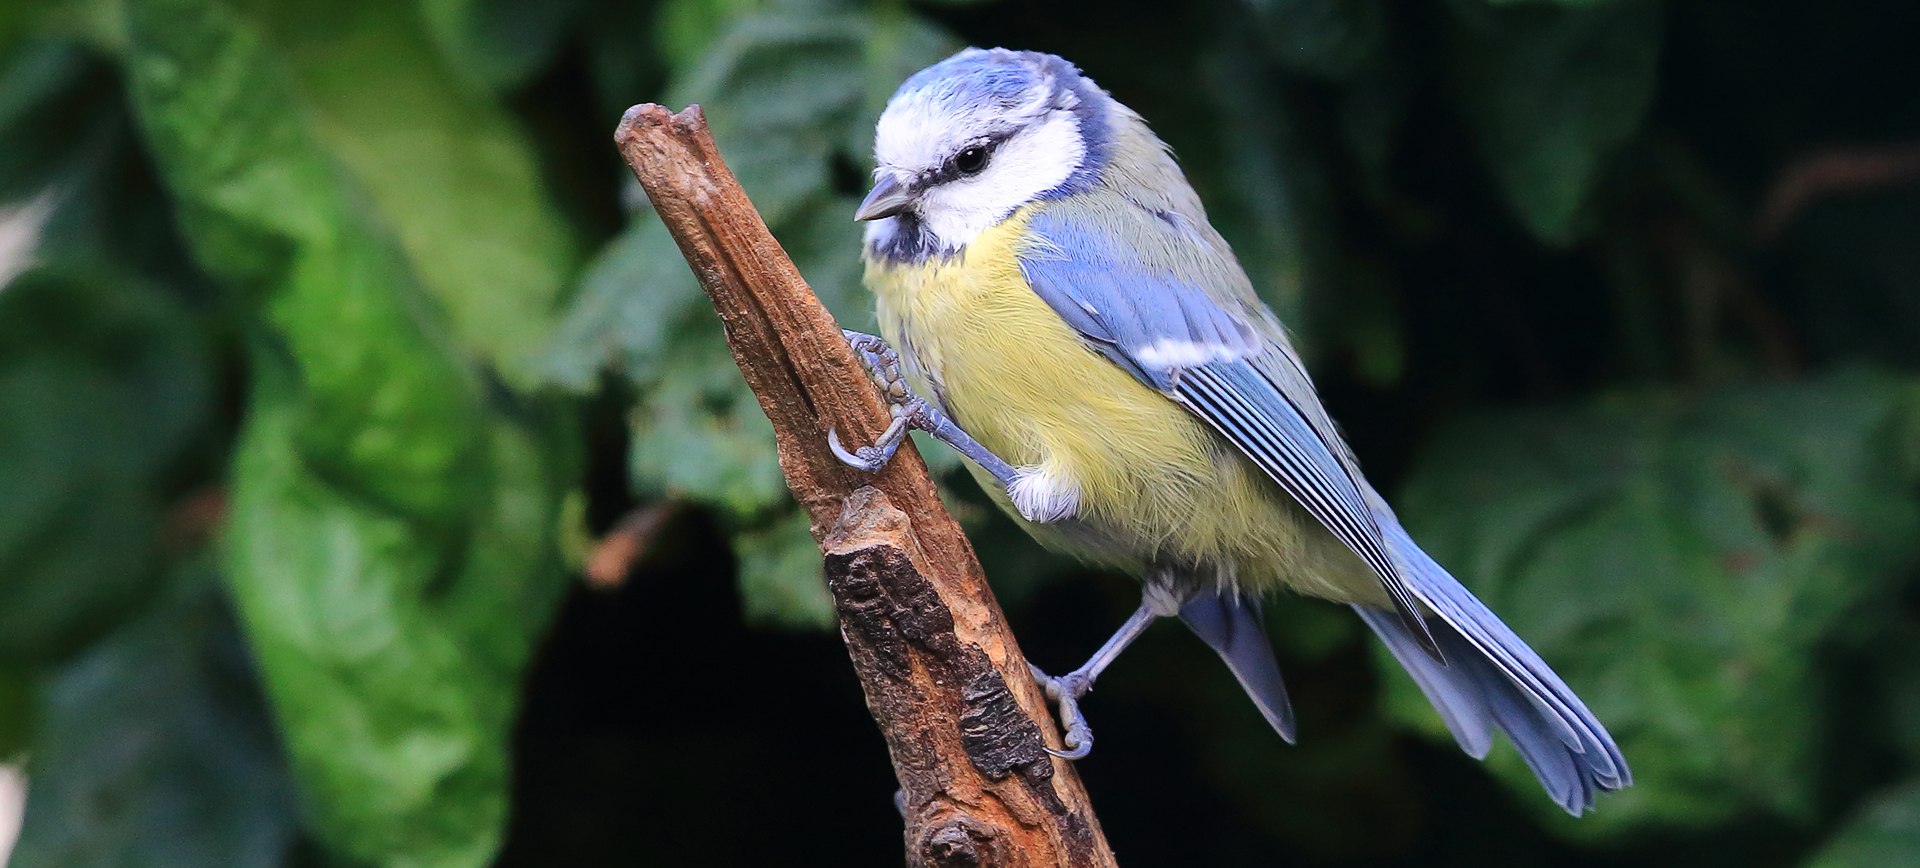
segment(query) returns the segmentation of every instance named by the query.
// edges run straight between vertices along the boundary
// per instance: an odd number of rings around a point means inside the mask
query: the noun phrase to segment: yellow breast
[[[1030,288],[1017,262],[1031,212],[1023,210],[977,237],[958,257],[915,264],[868,263],[865,281],[876,297],[878,320],[888,342],[913,358],[915,390],[930,397],[937,386],[955,422],[987,448],[1014,465],[1036,469],[1078,486],[1079,517],[1103,529],[1112,542],[1093,550],[1042,525],[1026,524],[1038,539],[1087,558],[1138,571],[1166,561],[1210,564],[1255,589],[1278,581],[1315,595],[1347,600],[1369,592],[1349,574],[1358,560],[1340,549],[1326,552],[1318,524],[1303,525],[1299,508],[1200,420],[1092,349]],[[983,483],[1005,506],[1005,495],[983,478]]]

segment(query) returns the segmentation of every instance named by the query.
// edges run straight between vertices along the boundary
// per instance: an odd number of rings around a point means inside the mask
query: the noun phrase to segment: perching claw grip
[[[849,330],[842,330],[852,349],[892,409],[893,421],[873,445],[847,450],[838,437],[836,429],[829,428],[828,445],[834,455],[849,466],[867,472],[876,472],[885,467],[911,428],[922,430],[953,447],[987,471],[1004,488],[1012,485],[1018,475],[1017,469],[987,449],[910,388],[902,372],[897,354],[880,337]]]

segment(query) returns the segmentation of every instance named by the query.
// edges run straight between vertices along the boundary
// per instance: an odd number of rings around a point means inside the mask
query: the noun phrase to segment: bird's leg
[[[1036,666],[1030,664],[1030,670],[1049,698],[1058,704],[1064,751],[1048,749],[1049,753],[1071,760],[1083,758],[1090,753],[1093,740],[1090,728],[1078,706],[1078,699],[1091,690],[1094,682],[1104,669],[1152,623],[1167,612],[1150,588],[1141,605],[1085,664],[1069,673],[1058,677],[1049,676]]]
[[[912,428],[923,430],[954,448],[986,470],[1004,487],[1012,485],[1017,477],[1017,469],[981,445],[944,414],[912,391],[902,373],[898,356],[880,337],[843,329],[844,335],[891,408],[893,420],[875,443],[849,452],[840,443],[836,430],[829,429],[829,445],[835,456],[853,468],[875,473],[886,465]]]

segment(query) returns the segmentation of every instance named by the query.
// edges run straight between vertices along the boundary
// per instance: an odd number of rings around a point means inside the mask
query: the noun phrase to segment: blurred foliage
[[[1584,406],[1489,414],[1460,421],[1436,436],[1402,500],[1410,527],[1435,556],[1476,578],[1476,589],[1504,616],[1528,625],[1528,640],[1566,676],[1585,686],[1582,697],[1617,732],[1623,752],[1635,759],[1636,787],[1610,800],[1608,810],[1567,830],[1595,836],[1657,818],[1668,823],[1710,826],[1754,805],[1803,821],[1816,811],[1819,713],[1807,698],[1822,693],[1816,653],[1831,631],[1887,600],[1885,578],[1920,566],[1920,464],[1920,384],[1885,376],[1851,373],[1791,384],[1732,387],[1698,397],[1657,393],[1609,395]],[[1410,682],[1397,682],[1393,706],[1402,719],[1435,720]],[[1518,787],[1534,780],[1515,754],[1503,753],[1494,764]]]
[[[1621,0],[1577,11],[1535,5],[1497,11],[1470,0],[1462,0],[1449,38],[1450,70],[1463,112],[1501,189],[1527,228],[1548,244],[1565,245],[1581,236],[1582,206],[1612,153],[1638,130],[1652,94],[1661,26],[1662,5],[1652,0]]]
[[[0,464],[0,494],[8,520],[0,528],[0,568],[8,580],[0,587],[0,656],[18,664],[54,660],[83,646],[120,612],[138,605],[152,579],[164,507],[151,488],[198,429],[212,399],[206,344],[191,312],[164,295],[128,286],[138,278],[65,269],[50,263],[13,282],[0,300],[0,397],[11,410],[0,424],[8,461]],[[77,440],[73,431],[98,431],[98,436]]]
[[[1910,862],[1915,852],[1920,850],[1920,785],[1909,783],[1876,796],[1865,805],[1859,815],[1849,821],[1835,837],[1810,863],[1810,868],[1859,868],[1895,865]]]
[[[847,853],[894,853],[881,744],[817,724],[862,713],[836,650],[815,547],[781,483],[767,423],[737,374],[705,299],[606,139],[626,105],[701,103],[732,168],[817,292],[848,328],[871,326],[850,213],[868,178],[873,120],[902,78],[967,43],[1053,50],[1078,63],[1166,137],[1261,291],[1299,337],[1332,410],[1418,537],[1553,663],[1619,737],[1638,783],[1577,822],[1557,813],[1505,746],[1482,767],[1458,755],[1425,701],[1342,610],[1276,599],[1268,617],[1301,714],[1302,746],[1280,745],[1206,649],[1171,628],[1150,633],[1091,699],[1103,746],[1082,768],[1128,864],[1887,865],[1920,862],[1920,499],[1920,184],[1920,14],[1903,4],[1628,0],[1212,0],[1197,4],[855,0],[281,0],[39,0],[0,6],[0,252],[32,239],[31,259],[1,265],[0,358],[0,758],[27,761],[33,786],[15,865],[475,866],[692,861],[681,840],[715,839],[719,861],[847,863]],[[1077,663],[1132,605],[1130,586],[1040,551],[951,472],[956,505],[1032,657],[1049,667]],[[612,592],[568,590],[584,546],[637,504],[693,504],[648,538],[628,586]],[[738,828],[795,797],[807,803],[772,832]]]
[[[35,746],[34,765],[60,771],[35,778],[29,813],[13,859],[22,865],[212,865],[257,868],[282,865],[300,830],[295,794],[250,669],[246,649],[218,592],[217,579],[208,564],[195,562],[180,568],[147,611],[136,616],[71,661],[47,673],[39,714],[44,735]]]

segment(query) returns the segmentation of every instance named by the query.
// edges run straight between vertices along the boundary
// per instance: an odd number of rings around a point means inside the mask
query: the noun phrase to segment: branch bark
[[[870,442],[886,428],[888,411],[836,325],[779,246],[718,154],[698,105],[676,114],[651,103],[628,110],[615,133],[616,143],[719,313],[733,356],[775,430],[781,467],[821,546],[843,636],[903,788],[907,864],[937,866],[1114,866],[1113,858],[1075,770],[1044,750],[1061,744],[1045,703],[963,532],[944,508],[920,455],[907,443],[880,474],[862,474],[837,461],[826,445],[830,426],[848,443]]]

